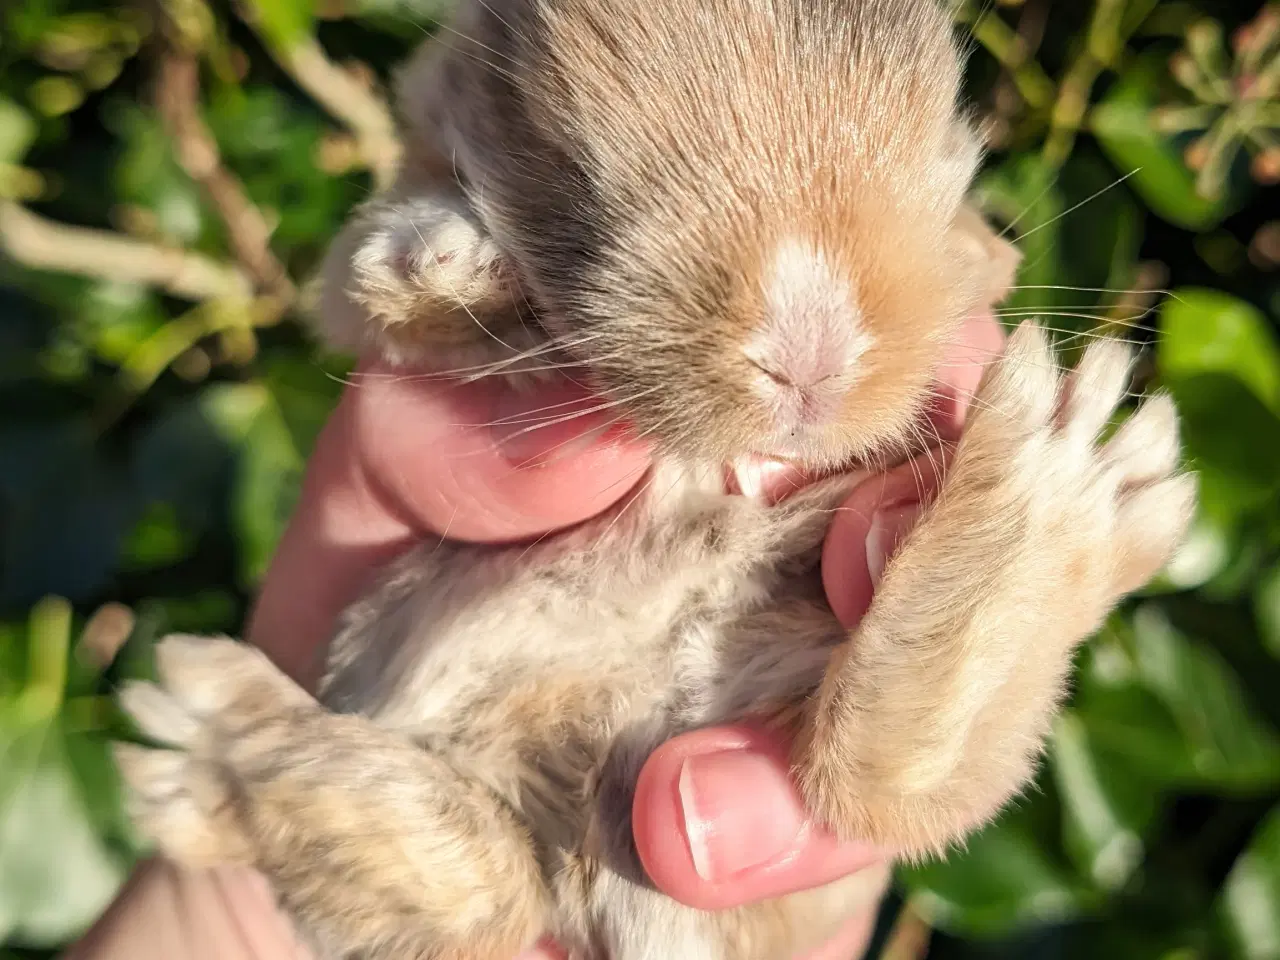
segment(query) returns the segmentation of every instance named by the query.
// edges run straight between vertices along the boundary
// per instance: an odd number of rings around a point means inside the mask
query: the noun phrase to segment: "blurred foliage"
[[[343,365],[318,354],[297,326],[298,293],[343,217],[394,165],[383,100],[388,72],[423,35],[448,0],[251,0],[236,8],[194,0],[150,4],[17,0],[0,8],[0,457],[0,957],[49,956],[78,935],[108,901],[142,848],[120,813],[117,783],[103,743],[121,728],[109,695],[122,678],[149,674],[152,640],[167,630],[236,632],[293,502],[305,457],[338,392]],[[1149,345],[1139,387],[1164,385],[1178,398],[1204,497],[1192,537],[1158,582],[1119,611],[1080,655],[1073,694],[1036,787],[948,861],[907,868],[878,940],[892,957],[934,957],[1280,958],[1280,366],[1280,222],[1271,219],[1280,169],[1280,8],[1237,0],[986,0],[962,6],[960,17],[974,39],[970,90],[989,117],[994,151],[978,189],[990,213],[1018,237],[1026,259],[1005,319],[1046,315],[1070,352],[1094,332],[1116,332]]]

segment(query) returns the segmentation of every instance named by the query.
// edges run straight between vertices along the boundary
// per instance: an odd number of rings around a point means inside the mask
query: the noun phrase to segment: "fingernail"
[[[879,584],[886,564],[896,551],[905,536],[914,525],[922,510],[920,501],[883,506],[877,510],[873,516],[865,541],[867,566],[873,588]]]
[[[596,445],[609,429],[610,423],[600,423],[600,417],[590,412],[600,401],[584,393],[579,387],[544,389],[533,393],[506,390],[496,400],[492,429],[503,456],[514,465],[520,467],[532,466],[554,459],[569,458]]]
[[[699,876],[708,882],[720,883],[789,855],[798,846],[804,827],[791,784],[784,771],[766,757],[741,749],[686,758],[678,779],[679,800],[692,862]]]

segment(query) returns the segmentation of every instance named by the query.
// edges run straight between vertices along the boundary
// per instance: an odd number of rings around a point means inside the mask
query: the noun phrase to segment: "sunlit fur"
[[[654,428],[654,440],[694,462],[719,462],[749,450],[766,453],[773,431],[767,406],[751,386],[756,371],[741,353],[768,320],[776,252],[799,237],[821,251],[832,276],[853,292],[868,346],[835,419],[803,440],[805,458],[830,466],[867,453],[902,434],[915,415],[940,349],[981,295],[968,239],[950,228],[979,159],[978,142],[959,109],[960,58],[947,14],[924,0],[707,0],[691,3],[619,0],[492,0],[467,5],[453,29],[426,46],[401,76],[401,109],[417,146],[405,183],[457,174],[479,220],[510,259],[511,272],[554,335],[596,334],[571,353],[587,361],[596,389],[618,399],[659,386],[626,406],[639,431]]]
[[[1177,472],[1177,416],[1167,396],[1150,399],[1110,441],[1098,436],[1124,394],[1130,354],[1115,340],[1093,342],[1075,373],[1063,376],[1038,325],[1025,324],[983,381],[939,495],[885,569],[872,608],[850,637],[827,606],[819,570],[823,538],[854,478],[827,479],[774,506],[725,492],[721,461],[774,444],[761,369],[780,361],[812,377],[830,357],[806,353],[805,331],[843,352],[848,391],[837,419],[803,440],[798,455],[817,465],[892,454],[910,432],[940,350],[970,306],[1004,296],[1018,258],[962,200],[978,150],[954,111],[959,64],[945,16],[923,0],[473,0],[441,46],[427,46],[400,83],[410,145],[401,182],[356,215],[332,247],[319,290],[319,327],[332,342],[440,374],[546,377],[575,362],[661,450],[648,477],[603,515],[572,530],[510,548],[430,541],[399,560],[339,624],[317,702],[251,648],[228,640],[174,637],[159,645],[160,684],[130,687],[124,706],[164,750],[121,749],[133,816],[169,855],[190,863],[245,862],[262,869],[323,960],[509,960],[547,930],[578,960],[789,960],[881,897],[887,871],[874,869],[811,891],[720,913],[691,911],[656,892],[644,874],[631,835],[631,807],[638,771],[655,746],[685,729],[746,720],[771,725],[794,741],[797,782],[816,822],[912,857],[943,851],[996,814],[1030,780],[1076,648],[1125,593],[1145,583],[1176,547],[1191,511],[1195,483]]]

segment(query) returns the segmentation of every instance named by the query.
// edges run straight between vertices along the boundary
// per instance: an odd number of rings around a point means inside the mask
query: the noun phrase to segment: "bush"
[[[0,451],[0,938],[3,958],[47,956],[76,937],[108,901],[142,848],[123,818],[105,739],[124,730],[109,695],[121,678],[149,675],[151,641],[168,630],[235,633],[293,502],[306,453],[340,388],[343,366],[317,354],[296,326],[298,289],[349,209],[384,178],[395,158],[383,98],[387,73],[441,10],[384,0],[247,0],[241,10],[189,0],[144,5],[28,0],[0,12]],[[1158,583],[1127,604],[1080,654],[1075,689],[1036,787],[951,860],[902,871],[901,898],[886,909],[887,956],[933,956],[981,956],[1280,957],[1280,356],[1280,225],[1265,216],[1280,174],[1280,8],[1235,0],[1005,0],[963,5],[958,15],[974,38],[970,89],[990,116],[995,150],[979,184],[988,211],[1020,238],[1025,268],[1003,317],[1048,316],[1068,352],[1097,332],[1117,332],[1148,345],[1140,386],[1162,383],[1177,395],[1204,495],[1193,535]]]

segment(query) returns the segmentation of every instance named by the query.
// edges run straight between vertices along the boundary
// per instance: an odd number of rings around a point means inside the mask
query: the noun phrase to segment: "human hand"
[[[615,439],[580,440],[608,427],[603,413],[519,433],[505,453],[486,430],[464,425],[528,420],[483,382],[461,390],[428,380],[397,377],[372,364],[344,397],[316,447],[301,501],[265,582],[248,636],[304,683],[315,679],[320,652],[339,611],[357,596],[380,566],[422,537],[439,536],[494,543],[532,537],[587,519],[628,494],[648,465],[647,450]],[[642,774],[633,811],[637,845],[653,881],[666,893],[691,906],[716,910],[815,886],[880,862],[888,852],[846,843],[810,829],[788,775],[786,746],[749,727],[703,729],[674,739],[654,753]],[[824,552],[823,571],[829,600],[843,623],[852,628],[867,610],[882,563],[914,519],[913,497],[929,497],[938,479],[926,460],[862,482],[833,523]],[[973,319],[941,368],[933,422],[942,438],[955,438],[986,361],[1000,351],[1004,339],[994,318]],[[872,917],[863,917],[829,948],[806,960],[848,956],[869,934]],[[538,396],[531,409],[570,402],[556,412],[590,408],[590,398],[567,388],[563,396]],[[776,490],[795,479],[779,475],[772,478]],[[572,492],[583,489],[601,491],[589,499]],[[880,503],[896,505],[881,514]]]
[[[423,538],[440,537],[495,543],[532,538],[586,520],[628,495],[648,467],[648,450],[610,433],[610,416],[597,412],[531,431],[527,425],[535,410],[552,406],[560,414],[591,408],[593,400],[576,388],[563,387],[520,403],[499,387],[483,382],[462,387],[394,373],[375,362],[363,364],[316,443],[298,506],[276,553],[249,625],[248,636],[303,685],[314,686],[336,615],[367,588],[385,564]],[[725,908],[812,887],[884,861],[892,852],[838,842],[808,824],[787,772],[787,746],[748,726],[700,730],[674,739],[655,751],[642,773],[633,813],[637,846],[655,885],[680,902],[706,909]],[[869,605],[879,567],[913,520],[912,495],[928,497],[938,477],[905,467],[861,483],[834,521],[824,550],[823,573],[831,606],[846,625],[855,625]],[[973,320],[941,369],[934,423],[943,438],[955,437],[984,363],[1002,348],[1000,328],[990,316]],[[872,931],[875,910],[868,910],[827,946],[803,960],[842,960],[861,952]],[[237,913],[223,928],[243,929],[261,921],[240,913],[273,910],[269,899],[245,895],[233,911],[226,899],[198,908]],[[83,959],[106,960],[112,938],[97,937]],[[548,943],[518,960],[555,960],[561,955]],[[223,955],[252,960],[280,960],[247,947],[238,954],[234,947]],[[797,478],[778,474],[771,479],[777,495]],[[142,958],[138,943],[114,943],[126,956]],[[261,882],[250,876],[240,885],[260,891]],[[483,424],[506,423],[505,437]],[[894,510],[876,511],[881,503],[895,503]]]

